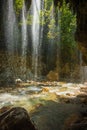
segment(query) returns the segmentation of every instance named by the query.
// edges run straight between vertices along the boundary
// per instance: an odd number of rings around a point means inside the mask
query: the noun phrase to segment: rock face
[[[31,121],[29,116],[27,112],[24,108],[18,107],[14,108],[13,108],[7,111],[0,115],[0,130],[36,130],[36,129],[32,122]]]
[[[76,35],[76,39],[78,43],[78,45],[82,53],[83,63],[83,64],[87,65],[87,1],[83,0],[85,1],[80,2],[78,7],[77,14],[77,26]]]

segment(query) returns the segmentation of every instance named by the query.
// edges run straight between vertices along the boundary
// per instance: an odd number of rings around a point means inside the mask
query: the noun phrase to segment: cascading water
[[[18,32],[17,24],[16,19],[15,13],[14,9],[13,0],[7,0],[5,4],[6,4],[6,8],[4,10],[4,17],[5,31],[6,44],[8,52],[8,54],[12,54],[11,55],[15,53],[13,52],[17,50],[18,36],[17,32]]]
[[[27,16],[26,11],[25,1],[24,1],[22,9],[22,29],[21,27],[22,31],[22,46],[21,53],[22,57],[21,62],[21,67],[20,65],[22,76],[23,74],[22,78],[26,79],[26,70],[27,72],[26,67],[26,60],[27,46],[27,29],[26,16]]]
[[[6,69],[5,72],[6,77],[7,75],[6,79],[7,77],[7,82],[12,82],[16,76],[16,72],[15,61],[14,63],[15,59],[17,53],[18,55],[18,37],[19,39],[18,35],[19,37],[18,32],[19,32],[18,29],[17,21],[15,12],[14,8],[14,4],[13,0],[8,0],[6,1],[4,0],[4,4],[5,6],[3,12],[4,10],[4,16],[3,18],[4,22],[4,26],[5,40],[6,46],[7,52],[6,50],[7,54],[7,61],[8,59],[7,67],[4,69]]]
[[[32,28],[32,43],[33,41],[32,46],[32,50],[33,48],[32,53],[32,68],[34,75],[35,80],[38,76],[38,72],[39,66],[38,68],[39,63],[38,65],[39,59],[39,57],[40,53],[39,55],[40,47],[40,14],[41,4],[41,0],[33,0],[32,3],[32,11],[33,15]]]
[[[22,12],[22,56],[26,56],[26,52],[27,44],[27,30],[26,17],[26,9],[25,2],[23,3]]]
[[[75,26],[74,25],[75,20],[72,21],[73,18],[71,14],[68,12],[66,13],[64,12],[69,11],[65,8],[64,4],[65,11],[61,8],[60,12],[57,7],[57,10],[53,4],[53,0],[50,1],[49,4],[46,1],[44,4],[44,0],[32,0],[32,3],[30,15],[27,15],[28,9],[30,9],[30,7],[28,1],[23,0],[20,5],[21,5],[19,10],[19,8],[18,2],[17,4],[14,0],[3,0],[4,2],[4,6],[0,5],[2,6],[2,10],[0,14],[4,20],[4,23],[0,22],[2,27],[1,28],[1,42],[4,41],[4,42],[6,46],[6,60],[4,70],[2,66],[3,74],[10,78],[11,77],[13,77],[13,79],[19,78],[24,79],[22,78],[25,74],[25,81],[28,77],[33,78],[32,72],[34,74],[34,79],[36,79],[40,77],[42,72],[43,77],[50,73],[51,69],[55,74],[55,72],[59,72],[59,76],[60,74],[63,79],[63,74],[67,77],[68,73],[70,75],[71,73],[71,78],[75,78],[74,77],[77,73],[72,72],[74,69],[74,64],[70,63],[73,61],[75,62],[76,53],[74,56],[74,53],[71,48],[71,47],[75,48],[74,44],[76,43],[74,41],[72,37],[70,39],[71,32],[74,33],[74,26],[72,30],[71,25]],[[82,60],[80,65],[82,69],[81,74],[85,75],[84,76],[82,80],[86,80],[87,78],[87,66],[82,66]],[[69,21],[70,25],[69,29],[70,33],[69,38],[67,37],[69,33],[65,27],[65,25],[68,26],[68,13],[71,15],[72,19]],[[69,57],[67,60],[63,59],[62,58],[62,57]],[[66,53],[66,51],[69,47],[72,50],[67,51]],[[5,40],[3,39],[4,37],[4,32],[5,34]],[[64,24],[63,19],[66,20]],[[30,32],[32,28],[32,33],[30,33]],[[57,68],[61,70],[57,71]],[[21,8],[22,4],[23,2],[23,8],[22,6]],[[72,39],[73,41],[68,41]],[[69,53],[70,55],[68,56],[68,51]],[[26,19],[26,15],[27,17],[27,22]],[[26,75],[30,75],[31,76],[26,76]],[[3,16],[3,12],[4,10],[4,14]],[[70,23],[70,22],[70,21],[74,23]],[[20,23],[21,20],[21,25]],[[32,39],[31,37],[32,34]],[[29,40],[29,45],[28,43]],[[26,65],[27,62],[27,67]]]

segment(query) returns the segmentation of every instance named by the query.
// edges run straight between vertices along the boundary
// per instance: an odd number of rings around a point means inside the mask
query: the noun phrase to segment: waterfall
[[[23,3],[22,12],[22,56],[26,56],[26,52],[27,44],[27,30],[26,17],[26,9],[25,2]]]
[[[14,9],[13,0],[7,0],[5,4],[6,4],[6,8],[4,10],[4,17],[5,31],[6,44],[8,52],[8,54],[12,54],[10,55],[14,54],[14,51],[17,51],[18,37],[17,31],[18,33],[18,31],[16,18]]]
[[[26,18],[27,14],[26,9],[25,1],[24,1],[22,9],[22,19],[21,17],[22,21],[22,23],[21,30],[22,28],[21,34],[22,32],[21,37],[22,35],[21,39],[22,37],[21,41],[22,39],[22,44],[21,48],[22,46],[21,51],[21,57],[22,55],[21,62],[21,66],[20,67],[23,80],[24,79],[26,79],[26,74],[27,70],[26,66],[26,62],[27,48],[27,42],[28,44],[27,39],[27,27]]]
[[[39,59],[40,53],[39,55],[40,49],[40,14],[41,4],[41,0],[32,0],[32,12],[33,16],[32,27],[32,69],[34,74],[35,80],[38,76],[39,63]]]
[[[4,10],[4,18],[3,16],[4,23],[3,21],[4,25],[4,29],[5,41],[6,47],[7,51],[6,49],[7,55],[6,54],[7,58],[7,61],[8,59],[7,65],[5,69],[6,69],[5,72],[6,77],[8,82],[14,81],[13,80],[16,76],[16,71],[17,73],[15,65],[16,62],[17,64],[17,61],[15,62],[15,59],[17,59],[16,57],[17,55],[15,54],[18,54],[18,43],[19,37],[18,33],[19,35],[17,20],[14,8],[14,4],[13,0],[4,0],[4,7],[3,12]]]

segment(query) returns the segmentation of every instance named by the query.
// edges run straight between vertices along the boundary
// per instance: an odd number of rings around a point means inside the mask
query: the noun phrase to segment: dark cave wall
[[[3,2],[5,1],[1,0],[0,3],[0,50],[4,50],[6,48],[5,45],[4,30],[4,26],[3,23],[4,25],[3,20]]]
[[[82,53],[83,65],[87,65],[87,1],[83,1],[83,2],[79,4],[79,7],[77,11],[77,25],[76,36],[75,34],[76,38],[77,43],[78,41],[78,46]]]

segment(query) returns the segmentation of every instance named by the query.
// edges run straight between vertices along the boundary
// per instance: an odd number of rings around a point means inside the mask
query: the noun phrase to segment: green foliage
[[[15,9],[17,14],[19,14],[19,13],[22,8],[24,0],[15,0]]]
[[[45,4],[45,10],[50,10],[51,5],[52,7],[53,0],[44,0]]]
[[[67,6],[64,1],[63,5],[60,10],[61,17],[60,22],[60,27],[61,25],[60,29],[61,28],[60,32],[61,38],[61,49],[66,53],[67,52],[68,54],[68,55],[74,52],[73,51],[73,50],[76,46],[76,44],[74,36],[75,31],[76,27],[76,16],[72,14],[72,13],[69,8],[69,7],[68,3]],[[68,50],[68,53],[67,51]]]
[[[48,35],[47,33],[48,38],[53,39],[57,37],[58,36],[58,32],[56,32],[55,20],[56,19],[52,18],[49,25],[48,24],[49,30]]]
[[[70,10],[69,8],[69,4],[66,4],[65,1],[64,1],[61,8],[60,9],[59,14],[60,12],[60,17],[58,23],[59,21],[60,29],[60,59],[61,69],[61,73],[63,77],[66,77],[73,74],[71,73],[74,72],[75,68],[77,64],[77,52],[76,54],[77,50],[77,45],[75,40],[75,36],[74,36],[76,28],[76,16],[74,15],[73,14]]]
[[[27,23],[28,25],[32,25],[32,21],[33,17],[30,13],[27,17]]]
[[[44,15],[45,19],[44,17],[45,22],[44,20],[44,25],[48,28],[47,37],[49,39],[55,39],[58,35],[57,28],[56,30],[55,17],[55,8],[53,2],[53,0],[48,0],[50,1],[46,0],[45,1],[45,8]]]

